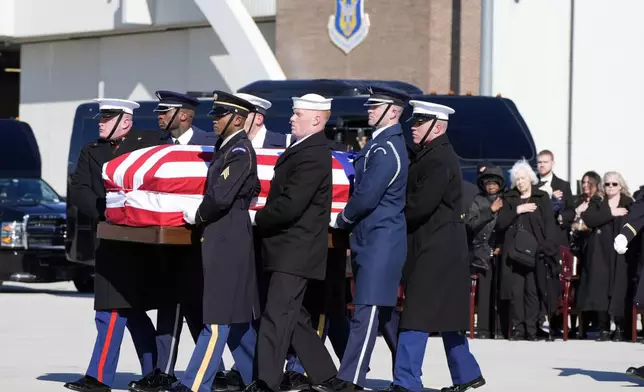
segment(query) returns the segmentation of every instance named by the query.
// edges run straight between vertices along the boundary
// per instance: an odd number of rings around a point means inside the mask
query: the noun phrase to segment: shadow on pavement
[[[644,381],[629,376],[624,373],[598,370],[590,370],[575,368],[554,368],[562,373],[559,374],[560,377],[565,377],[577,375],[587,376],[598,382],[628,382],[634,384],[633,386],[644,386]]]
[[[42,381],[48,381],[57,382],[62,384],[80,379],[85,374],[71,373],[47,373],[49,374],[44,374],[38,377],[37,380]],[[126,372],[124,373],[119,373],[117,372],[115,376],[114,382],[113,389],[128,389],[128,384],[130,381],[137,380],[141,378],[141,374],[135,374]]]
[[[366,379],[364,387],[373,390],[371,391],[376,391],[388,389],[391,383],[391,380],[373,379]],[[439,392],[439,389],[423,388],[422,392]]]
[[[25,286],[13,285],[9,282],[3,282],[3,285],[0,286],[0,293],[5,294],[46,294],[65,297],[93,298],[94,294],[92,293],[80,293],[76,291],[64,290],[39,289],[35,283],[34,286]]]

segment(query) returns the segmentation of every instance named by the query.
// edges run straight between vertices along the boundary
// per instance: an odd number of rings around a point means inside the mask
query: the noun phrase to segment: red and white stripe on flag
[[[111,223],[132,226],[182,226],[186,223],[194,223],[194,216],[203,198],[205,191],[208,168],[214,153],[214,147],[185,145],[163,145],[141,149],[118,157],[103,165],[103,178],[107,193],[106,220]],[[284,149],[257,149],[258,174],[261,184],[261,190],[249,212],[254,222],[254,213],[265,205],[276,161]],[[350,182],[340,162],[333,158],[333,181],[332,212],[330,218],[330,226],[348,201],[350,190]]]

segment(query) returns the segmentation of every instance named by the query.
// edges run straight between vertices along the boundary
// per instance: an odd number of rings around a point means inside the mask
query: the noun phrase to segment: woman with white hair
[[[626,222],[625,217],[633,201],[623,178],[618,172],[607,172],[603,178],[603,185],[604,195],[597,194],[589,200],[587,210],[580,215],[586,226],[591,230],[587,242],[587,255],[583,263],[579,290],[577,296],[577,307],[580,312],[596,312],[598,326],[600,330],[598,341],[607,341],[611,339],[610,324],[610,316],[614,318],[616,326],[612,339],[618,341],[623,339],[625,323],[627,295],[628,287],[634,272],[630,273],[629,263],[634,255],[629,250],[623,255],[618,254],[613,247],[613,242],[622,227]],[[636,265],[638,260],[631,260]]]
[[[525,339],[531,341],[536,341],[541,300],[546,301],[546,307],[552,315],[558,296],[557,287],[550,284],[554,281],[557,286],[559,280],[547,278],[556,276],[558,270],[556,236],[556,228],[549,194],[537,188],[538,178],[527,161],[522,160],[515,163],[510,172],[512,189],[503,195],[504,202],[497,220],[497,229],[505,231],[502,249],[500,299],[510,301],[510,320],[509,340]]]

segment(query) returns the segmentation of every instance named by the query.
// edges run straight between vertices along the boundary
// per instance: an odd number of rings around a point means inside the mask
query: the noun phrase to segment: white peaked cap
[[[420,114],[436,116],[439,120],[448,120],[450,114],[455,113],[455,110],[449,107],[442,105],[424,101],[412,100],[408,103],[413,106],[413,114]]]
[[[134,109],[138,109],[141,105],[138,103],[133,101],[120,99],[106,99],[101,98],[93,100],[99,103],[99,111],[108,110],[119,110],[129,114],[133,114]]]
[[[250,94],[242,93],[236,93],[235,96],[239,98],[243,99],[249,102],[255,106],[260,108],[264,110],[268,110],[272,105],[272,103],[271,102],[267,100]]]
[[[330,111],[332,98],[326,98],[322,96],[317,94],[310,93],[300,97],[292,97],[293,101],[293,109],[317,110],[324,111]]]

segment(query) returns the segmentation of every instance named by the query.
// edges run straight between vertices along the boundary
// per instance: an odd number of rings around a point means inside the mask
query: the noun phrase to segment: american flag
[[[111,223],[137,227],[148,226],[181,226],[194,223],[194,216],[203,198],[205,192],[208,168],[214,152],[214,147],[185,145],[162,145],[137,150],[118,157],[104,164],[102,175],[107,193],[106,220]],[[332,227],[338,213],[342,211],[349,199],[351,183],[354,175],[352,160],[353,153],[333,152],[333,191],[330,223]],[[256,149],[258,168],[258,174],[261,184],[261,191],[249,211],[252,222],[256,211],[265,205],[269,190],[275,163],[284,149]]]

